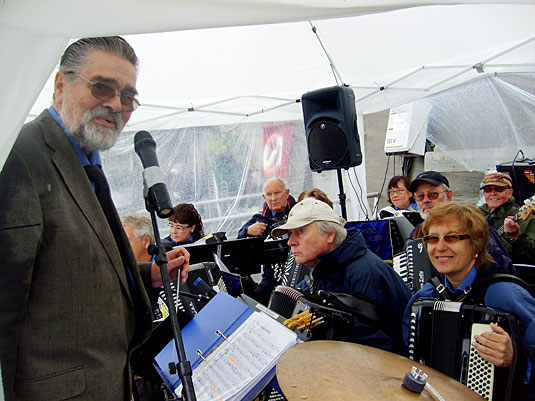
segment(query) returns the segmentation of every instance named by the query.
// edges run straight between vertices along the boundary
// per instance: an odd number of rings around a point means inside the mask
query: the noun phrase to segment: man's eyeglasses
[[[91,84],[91,94],[96,98],[102,101],[107,101],[115,97],[116,95],[120,97],[120,100],[123,107],[123,111],[131,112],[137,109],[140,105],[139,101],[133,96],[131,94],[119,93],[113,88],[103,83],[99,82],[94,82],[88,79],[73,71],[70,71],[66,74],[73,74],[79,78]]]
[[[501,193],[505,191],[506,189],[510,189],[510,187],[494,186],[486,186],[482,189],[484,193],[489,193],[494,192]]]
[[[467,239],[471,237],[467,234],[449,234],[442,236],[442,238],[446,243],[455,243],[461,240]],[[423,237],[423,241],[428,244],[437,244],[439,241],[441,237],[437,235],[428,235]]]
[[[420,201],[424,200],[424,199],[427,194],[427,197],[431,200],[435,200],[438,198],[439,194],[447,192],[447,190],[443,191],[437,192],[417,193],[414,193],[414,198],[416,201]]]
[[[176,225],[172,223],[169,223],[169,227],[171,231],[175,230],[182,231],[187,231],[190,227],[191,229],[191,225],[186,226],[182,226]]]
[[[401,195],[406,191],[408,190],[404,189],[400,189],[398,190],[389,190],[388,193],[390,196],[397,195]]]

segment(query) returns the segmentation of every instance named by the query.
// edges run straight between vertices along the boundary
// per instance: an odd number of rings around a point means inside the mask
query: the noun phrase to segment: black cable
[[[372,215],[375,216],[376,216],[380,198],[381,198],[382,194],[386,181],[386,177],[387,177],[390,160],[390,154],[388,154],[387,157],[387,162],[384,177],[381,187],[381,188],[378,194],[378,200],[375,206],[374,205],[374,210],[372,211]]]
[[[403,164],[402,175],[404,175],[408,177],[414,161],[414,158],[412,157],[403,156]]]
[[[348,171],[348,178],[350,183],[357,198],[357,200],[359,204],[360,209],[363,213],[365,216],[366,220],[369,220],[369,216],[368,211],[364,204],[363,203],[362,198],[363,194],[363,190],[358,179],[358,177],[354,168],[353,167],[353,171],[355,175],[358,185],[359,183],[360,193],[360,197],[352,181],[350,173]]]
[[[355,177],[360,190],[361,196],[361,200],[363,197],[363,189],[360,183],[360,181],[357,174],[356,173],[355,169],[354,171]],[[362,207],[366,218],[366,220],[370,220],[369,214],[368,211],[368,207],[366,207],[363,203]],[[367,193],[366,196],[366,202],[369,204],[367,200]],[[349,174],[348,175],[349,177]]]

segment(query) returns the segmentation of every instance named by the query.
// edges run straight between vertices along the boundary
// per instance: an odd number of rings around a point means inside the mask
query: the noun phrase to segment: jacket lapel
[[[86,219],[87,223],[94,231],[111,262],[130,301],[133,303],[124,267],[112,233],[101,207],[83,167],[67,136],[46,110],[39,117],[38,123],[43,127],[42,131],[47,145],[55,151],[52,160],[72,197]]]

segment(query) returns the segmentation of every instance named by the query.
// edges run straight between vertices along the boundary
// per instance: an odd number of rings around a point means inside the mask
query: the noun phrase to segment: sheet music
[[[293,332],[269,317],[258,312],[254,312],[241,326],[206,358],[193,373],[193,381],[197,400],[201,401],[218,400],[238,400],[243,398],[275,365],[282,352],[297,343],[297,337]],[[181,384],[176,390],[177,395],[181,395],[182,387]]]
[[[216,264],[222,272],[232,274],[227,267],[218,256],[215,252],[214,254],[213,252],[214,260]]]

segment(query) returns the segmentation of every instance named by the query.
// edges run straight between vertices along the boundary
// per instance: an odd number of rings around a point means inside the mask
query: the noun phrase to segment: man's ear
[[[447,193],[447,200],[450,201],[451,201],[453,194],[454,193],[450,190],[448,190]]]
[[[337,230],[333,228],[330,234],[329,233],[327,237],[327,241],[330,245],[331,244],[334,242],[336,231]]]
[[[143,238],[143,243],[145,248],[148,249],[148,248],[151,244],[151,236],[147,234]]]
[[[55,76],[54,87],[54,103],[60,106],[61,106],[63,99],[64,89],[65,91],[66,79],[67,79],[65,73],[58,71]]]

